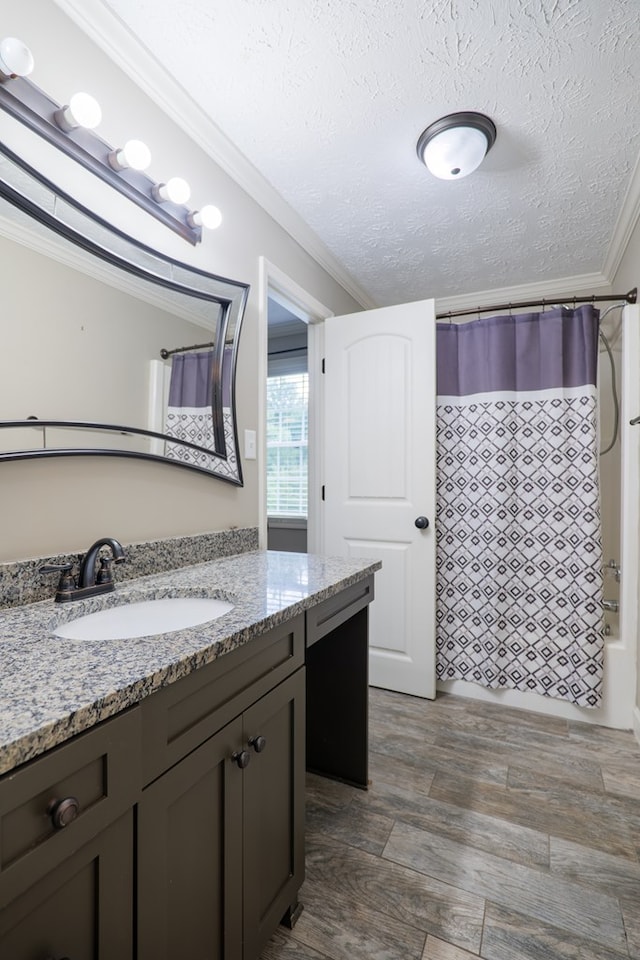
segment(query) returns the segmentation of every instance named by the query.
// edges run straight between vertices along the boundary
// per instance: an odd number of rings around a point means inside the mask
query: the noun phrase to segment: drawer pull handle
[[[267,741],[263,736],[258,735],[250,738],[248,742],[250,746],[252,746],[256,753],[260,753],[265,749]]]
[[[50,802],[48,806],[47,811],[51,818],[54,829],[59,830],[65,827],[78,817],[80,809],[80,804],[76,797],[71,796],[60,800],[55,799]]]
[[[238,752],[233,753],[231,758],[237,765],[241,769],[246,768],[250,762],[251,756],[248,751],[243,750]]]

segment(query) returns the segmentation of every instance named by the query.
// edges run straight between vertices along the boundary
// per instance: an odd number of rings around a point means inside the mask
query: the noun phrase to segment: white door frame
[[[309,444],[308,448],[309,498],[307,529],[307,547],[309,552],[322,553],[321,499],[320,494],[322,480],[321,441],[323,426],[322,418],[321,367],[324,337],[323,320],[335,314],[274,264],[261,255],[259,259],[258,314],[258,372],[259,380],[258,409],[259,437],[258,450],[259,544],[261,549],[267,549],[266,431],[267,414],[266,393],[268,362],[268,299],[272,298],[291,311],[308,325],[309,413]]]

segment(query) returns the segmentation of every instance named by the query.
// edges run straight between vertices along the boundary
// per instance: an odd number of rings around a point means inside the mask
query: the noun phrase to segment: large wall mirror
[[[242,482],[235,412],[235,368],[241,324],[249,286],[212,275],[172,260],[132,241],[63,193],[4,147],[0,153],[0,223],[2,360],[0,366],[0,460],[87,455],[143,457],[206,473],[241,486]]]

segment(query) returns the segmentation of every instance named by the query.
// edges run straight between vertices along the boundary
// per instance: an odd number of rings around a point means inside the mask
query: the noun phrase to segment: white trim
[[[527,391],[505,391],[499,390],[456,396],[437,395],[437,405],[459,406],[463,407],[472,404],[502,402],[506,401],[517,403],[534,401],[538,402],[550,400],[578,398],[587,395],[597,398],[599,389],[592,383],[573,387],[556,387],[544,389]]]
[[[267,549],[266,430],[266,386],[268,367],[268,298],[276,300],[309,325],[308,330],[309,413],[309,436],[308,455],[309,477],[309,496],[307,526],[309,552],[321,553],[321,501],[314,491],[319,491],[322,480],[321,442],[322,434],[321,370],[323,335],[323,320],[334,315],[332,311],[306,291],[300,285],[264,256],[259,257],[258,308],[258,373],[259,393],[258,397],[259,451],[260,467],[258,474],[259,522],[259,544],[262,549]]]
[[[640,432],[637,426],[631,426],[629,421],[640,413],[640,379],[638,375],[638,363],[640,356],[640,305],[626,306],[623,311],[622,376],[620,423],[621,460],[620,471],[621,478],[620,505],[621,529],[620,564],[622,573],[620,584],[620,636],[624,652],[615,682],[615,698],[622,710],[628,712],[627,727],[632,725],[632,712],[636,703],[638,642],[640,629],[638,587],[640,580],[640,505],[638,494],[640,487]]]
[[[112,11],[98,0],[54,0],[57,4],[110,58],[178,126],[228,175],[243,189],[347,292],[365,308],[378,306],[346,270],[305,222],[269,183],[172,76],[165,64],[161,64]]]
[[[630,239],[640,216],[640,156],[639,156],[630,179],[628,188],[620,209],[620,212],[612,233],[603,269],[604,276],[615,277],[627,248]]]
[[[522,300],[549,300],[551,305],[553,297],[570,293],[575,296],[590,295],[598,291],[603,295],[610,293],[611,283],[604,273],[592,273],[501,288],[495,288],[462,295],[436,299],[436,314],[457,310],[487,306],[497,302],[507,303]]]

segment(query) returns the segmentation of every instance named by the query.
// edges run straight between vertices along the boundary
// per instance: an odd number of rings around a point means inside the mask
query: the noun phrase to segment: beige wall
[[[114,146],[133,136],[147,141],[155,157],[149,174],[159,180],[178,173],[190,180],[195,204],[214,202],[220,206],[225,217],[221,229],[205,235],[202,245],[192,247],[109,188],[74,170],[71,184],[80,197],[101,203],[131,234],[176,259],[252,285],[240,342],[237,389],[238,431],[258,428],[258,267],[261,254],[336,314],[357,310],[360,306],[285,232],[107,58],[50,0],[22,0],[3,11],[3,35],[18,35],[31,47],[37,63],[32,80],[58,102],[65,102],[72,92],[82,88],[94,94],[103,107],[100,135]],[[82,551],[99,535],[115,535],[125,542],[258,524],[258,461],[243,462],[245,485],[243,489],[174,467],[118,458],[89,458],[12,462],[0,464],[0,562],[68,551]],[[69,177],[67,160],[2,113],[2,139],[38,161],[51,176]],[[99,385],[107,399],[114,388],[107,375]],[[77,392],[75,381],[59,383],[69,396]]]
[[[640,220],[636,225],[614,279],[615,289],[623,292],[640,285]],[[637,706],[640,710],[640,655],[638,655],[637,666],[638,673],[636,699]],[[638,636],[637,649],[640,653],[640,636]],[[640,537],[640,530],[634,532],[636,537]],[[640,582],[637,589],[640,596]],[[640,497],[640,490],[636,493]]]

